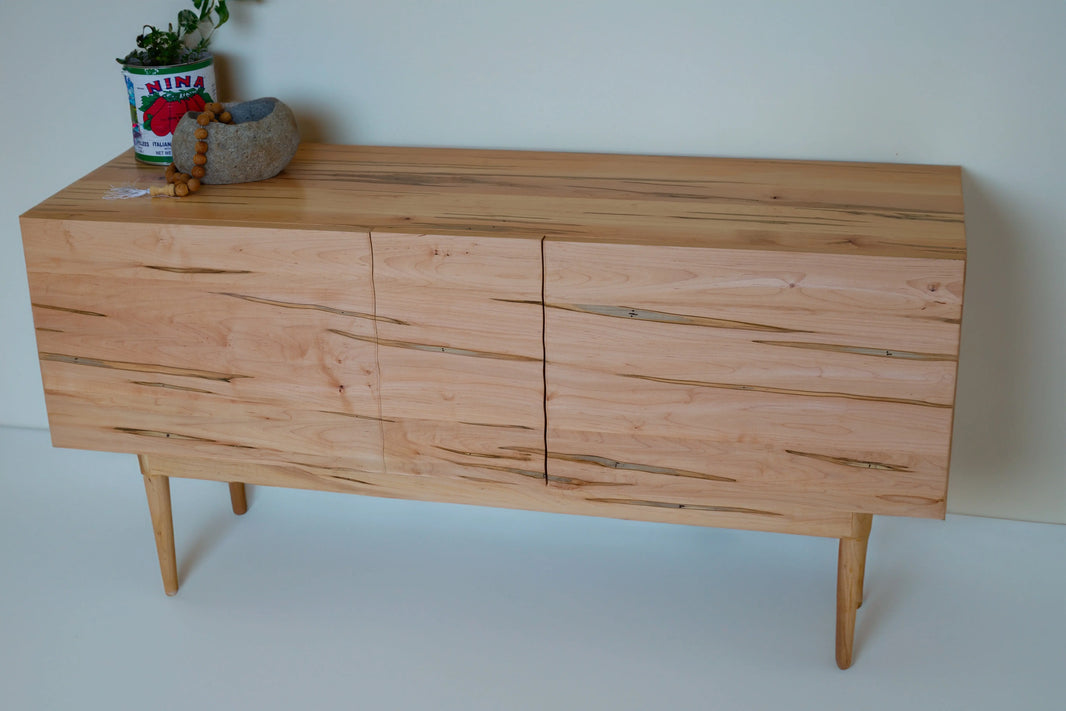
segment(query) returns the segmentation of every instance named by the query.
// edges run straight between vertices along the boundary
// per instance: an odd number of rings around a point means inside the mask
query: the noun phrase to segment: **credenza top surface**
[[[465,234],[557,240],[947,259],[965,259],[965,239],[960,168],[952,166],[767,160],[400,147],[351,146],[304,143],[287,169],[273,179],[256,183],[206,186],[192,198],[104,200],[110,187],[163,184],[163,169],[138,163],[128,150],[28,211],[22,218],[112,222],[406,233]]]

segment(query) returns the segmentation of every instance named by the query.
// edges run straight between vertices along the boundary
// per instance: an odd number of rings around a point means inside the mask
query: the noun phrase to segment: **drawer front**
[[[374,334],[369,235],[357,233],[163,226],[30,220],[23,224],[26,259],[52,436],[57,446],[127,452],[206,455],[230,459],[308,462],[324,467],[382,470],[382,432],[374,346],[343,334]]]
[[[386,468],[388,472],[458,478],[478,482],[504,482],[517,486],[544,485],[543,368],[540,244],[538,240],[382,233],[373,233],[374,275]]]
[[[593,244],[545,243],[548,477],[550,485],[597,506],[701,508],[770,518],[826,510],[938,517],[944,515],[957,360],[964,265],[962,261]]]

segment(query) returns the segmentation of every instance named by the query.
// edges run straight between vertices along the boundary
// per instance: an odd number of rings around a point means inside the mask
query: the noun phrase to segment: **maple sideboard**
[[[966,243],[958,167],[304,144],[284,173],[260,184],[210,185],[191,198],[103,199],[112,186],[163,184],[162,171],[121,155],[22,215],[21,224],[51,435],[55,446],[139,454],[166,590],[178,590],[168,478],[189,477],[229,481],[235,511],[243,512],[245,483],[839,538],[836,661],[849,667],[872,515],[944,517],[963,294]]]

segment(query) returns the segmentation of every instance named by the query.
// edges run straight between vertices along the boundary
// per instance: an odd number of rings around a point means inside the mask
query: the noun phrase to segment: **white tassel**
[[[103,199],[110,200],[135,198],[149,195],[150,190],[128,186],[118,187],[112,186],[110,190],[103,196]]]

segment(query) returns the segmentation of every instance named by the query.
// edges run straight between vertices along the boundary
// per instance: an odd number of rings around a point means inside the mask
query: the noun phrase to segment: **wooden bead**
[[[188,195],[190,191],[187,183],[179,183],[175,185],[175,195],[179,197],[183,197]]]
[[[232,121],[232,116],[229,111],[224,111],[217,117],[220,122],[228,124]]]
[[[208,137],[208,130],[202,127],[195,130],[194,137],[202,141]]]
[[[191,173],[192,178],[202,179],[206,173],[205,167],[197,165],[192,168]]]
[[[188,189],[190,193],[194,193],[200,190],[201,184],[200,179],[193,177],[186,183]]]
[[[168,183],[173,182],[173,177],[177,172],[176,166],[172,163],[166,167],[165,174],[166,179]]]
[[[197,154],[206,154],[208,150],[208,143],[204,141],[198,141],[195,146],[195,150]]]
[[[174,180],[175,184],[181,184],[185,183],[189,180],[190,176],[184,173],[175,173]]]
[[[193,156],[193,163],[198,166],[202,166],[206,164],[207,158],[205,154],[199,153]]]
[[[224,109],[221,103],[217,102],[213,102],[206,105],[205,109],[215,114],[223,113]]]
[[[209,123],[215,119],[215,114],[210,111],[205,111],[200,113],[196,120],[199,125],[205,126]]]

